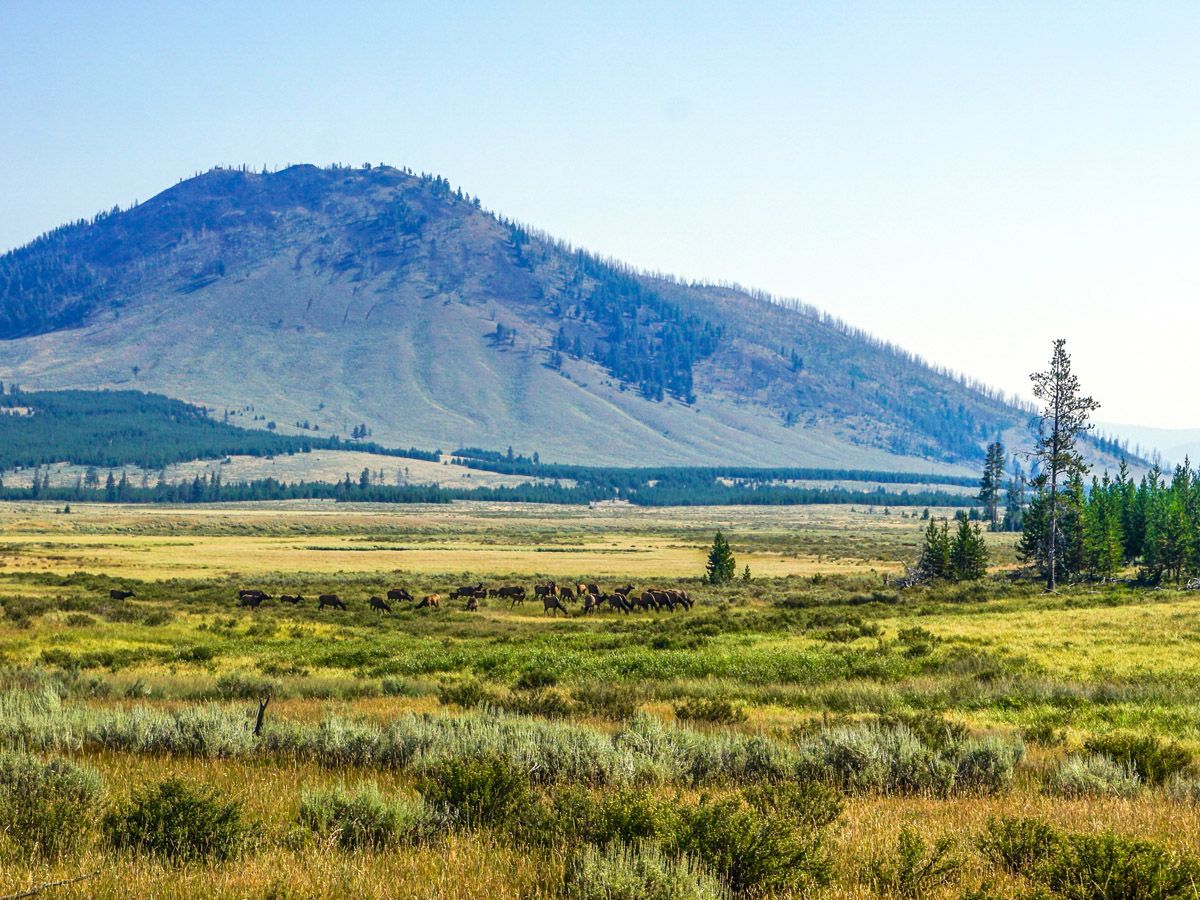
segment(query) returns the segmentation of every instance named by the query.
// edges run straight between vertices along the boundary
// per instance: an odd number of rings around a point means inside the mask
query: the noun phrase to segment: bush
[[[743,795],[750,805],[769,817],[798,822],[807,828],[820,829],[831,825],[840,817],[844,806],[841,795],[829,786],[815,782],[785,782],[776,784],[754,786],[743,791]]]
[[[217,680],[216,687],[217,692],[222,698],[237,699],[257,699],[267,696],[277,696],[280,692],[280,686],[278,682],[272,679],[240,672],[231,672],[223,675]]]
[[[1144,783],[1161,786],[1171,777],[1184,771],[1192,762],[1191,754],[1178,744],[1168,743],[1155,736],[1146,734],[1140,735],[1124,733],[1116,733],[1102,736],[1093,736],[1086,741],[1084,747],[1090,753],[1106,756],[1118,763],[1131,768]]]
[[[616,844],[606,850],[588,846],[571,859],[567,866],[563,895],[568,900],[723,900],[727,895],[720,881],[709,872],[690,863],[687,859],[665,856],[650,847],[632,847]]]
[[[692,698],[676,706],[674,710],[676,717],[683,721],[728,725],[738,724],[746,721],[747,717],[745,710],[726,699],[716,698]]]
[[[900,897],[915,898],[926,896],[937,888],[954,882],[959,876],[963,863],[954,853],[954,841],[948,836],[939,837],[931,846],[910,826],[905,825],[900,831],[896,850],[891,857],[877,857],[868,866],[868,880],[876,891]]]
[[[421,800],[386,799],[375,784],[362,786],[351,795],[340,789],[306,794],[302,799],[299,814],[299,823],[319,835],[332,839],[344,850],[377,849],[399,843],[420,841],[430,836],[435,830],[434,816]]]
[[[539,832],[534,837],[546,843],[568,844],[580,841],[603,846],[614,843],[635,844],[659,842],[676,831],[680,816],[675,805],[661,800],[648,792],[625,789],[596,796],[580,788],[566,788],[557,791],[551,796],[545,820],[539,823]]]
[[[489,692],[477,681],[462,681],[449,683],[441,686],[438,691],[438,701],[444,705],[456,705],[464,709],[472,709],[484,704],[496,705],[496,697]]]
[[[418,784],[418,789],[428,803],[440,810],[444,810],[457,821],[469,827],[505,826],[518,821],[530,811],[533,800],[528,776],[501,757],[490,757],[448,759],[430,767]]]
[[[630,719],[637,713],[638,706],[636,697],[632,691],[619,687],[604,685],[577,687],[572,693],[576,705],[582,714],[618,721],[625,721]]]
[[[978,843],[981,850],[988,859],[1012,873],[1022,875],[1067,900],[1170,900],[1195,897],[1195,886],[1200,880],[1200,864],[1192,857],[1172,853],[1152,841],[1128,838],[1109,832],[1094,834],[1062,833],[1040,819],[1005,818],[990,820]]]
[[[557,677],[554,673],[541,669],[530,669],[521,673],[514,685],[515,690],[539,690],[556,686],[558,681]]]
[[[190,784],[175,777],[135,794],[127,803],[118,806],[104,816],[103,827],[114,849],[144,852],[176,861],[231,858],[241,850],[247,835],[240,803],[223,801],[212,787]]]
[[[1200,780],[1182,775],[1175,775],[1165,784],[1165,792],[1170,799],[1178,803],[1200,803]]]
[[[0,847],[15,849],[22,857],[54,859],[76,850],[85,838],[94,819],[101,788],[99,776],[66,760],[54,759],[44,763],[34,756],[17,752],[0,752]]]
[[[1062,842],[1060,851],[1052,856],[1038,874],[1038,880],[1064,900],[1125,900],[1132,897],[1141,900],[1170,900],[1195,897],[1196,885],[1200,878],[1200,865],[1192,858],[1175,855],[1154,842],[1127,838],[1108,832],[1094,835],[1072,834]]]
[[[1051,777],[1045,789],[1048,793],[1068,798],[1107,796],[1112,797],[1130,797],[1140,792],[1143,783],[1130,763],[1119,763],[1106,756],[1098,755],[1089,756],[1071,755],[1064,759]]]
[[[721,877],[734,892],[741,893],[756,889],[774,889],[827,884],[831,874],[831,863],[825,849],[822,830],[804,827],[800,822],[776,818],[760,812],[740,797],[729,797],[718,800],[703,798],[697,806],[682,810],[680,829],[669,846],[675,852],[685,854],[705,864]]]
[[[518,692],[501,704],[506,711],[520,715],[548,718],[567,718],[572,712],[571,702],[563,695],[555,690],[532,689]]]
[[[983,855],[994,864],[1013,874],[1031,876],[1059,849],[1062,837],[1058,831],[1042,820],[1031,818],[1005,817],[989,819],[984,832],[976,842]]]

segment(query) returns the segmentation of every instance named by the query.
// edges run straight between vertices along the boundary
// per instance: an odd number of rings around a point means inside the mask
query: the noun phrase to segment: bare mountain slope
[[[985,439],[1024,423],[1025,412],[807,310],[788,309],[728,288],[686,285],[633,273],[500,220],[439,180],[387,168],[364,170],[302,166],[269,175],[220,169],[181,183],[138,207],[65,227],[0,258],[0,378],[31,388],[140,387],[226,410],[250,407],[285,430],[305,421],[337,434],[365,422],[378,442],[445,448],[461,444],[538,451],[545,460],[611,464],[743,464],[925,469],[971,466]]]

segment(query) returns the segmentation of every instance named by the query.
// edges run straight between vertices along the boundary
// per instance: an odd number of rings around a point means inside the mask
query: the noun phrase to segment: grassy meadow
[[[1069,586],[1050,596],[1018,572],[1012,535],[988,535],[993,574],[980,583],[897,590],[890,582],[919,552],[922,510],[815,507],[647,509],[463,504],[403,507],[313,503],[146,508],[25,504],[0,505],[0,896],[86,874],[46,896],[397,897],[1195,897],[1200,876],[1200,593],[1117,584]],[[694,608],[651,612],[545,615],[539,601],[484,600],[476,613],[446,593],[468,583],[532,585],[546,579],[684,588]],[[705,550],[719,527],[752,578],[717,588],[702,583]],[[372,612],[367,599],[394,587],[444,596],[437,610],[396,601],[390,614]],[[256,609],[238,606],[238,588],[260,588],[273,596]],[[319,593],[338,593],[349,609],[317,611]],[[164,844],[164,821],[190,827]],[[133,589],[132,599],[110,600],[111,589]]]

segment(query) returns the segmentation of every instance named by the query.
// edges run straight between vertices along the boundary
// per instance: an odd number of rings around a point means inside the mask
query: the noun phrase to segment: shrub
[[[1172,776],[1183,772],[1192,762],[1191,754],[1178,744],[1168,743],[1153,735],[1143,734],[1114,733],[1107,735],[1090,737],[1085,743],[1085,749],[1090,753],[1106,756],[1118,763],[1129,767],[1147,784],[1162,785]]]
[[[558,681],[557,676],[552,672],[541,669],[530,669],[521,673],[514,685],[515,690],[539,690],[556,686]]]
[[[1057,830],[1042,820],[1031,818],[1007,817],[991,817],[977,843],[982,854],[993,863],[1013,874],[1031,876],[1059,849],[1062,836]]]
[[[713,724],[730,725],[742,723],[748,718],[745,710],[722,698],[692,698],[676,706],[674,710],[676,717],[683,721],[695,721]]]
[[[656,843],[677,830],[679,814],[675,805],[664,801],[647,792],[625,789],[597,796],[579,788],[566,788],[557,791],[551,796],[545,822],[538,823],[541,831],[535,837],[546,842],[568,843],[578,841],[604,846],[615,842],[627,844]]]
[[[567,865],[563,895],[568,900],[723,900],[727,895],[720,881],[709,872],[692,864],[688,859],[666,856],[651,847],[634,847],[616,844],[606,850],[588,846],[571,858]]]
[[[928,747],[937,750],[956,747],[968,738],[967,728],[960,723],[947,719],[939,713],[927,712],[903,713],[879,717],[880,724],[886,727],[905,726]]]
[[[231,672],[223,675],[217,680],[216,687],[218,693],[222,698],[237,699],[256,699],[266,696],[277,696],[280,692],[280,684],[272,679],[240,672]]]
[[[575,702],[580,711],[584,714],[617,721],[625,721],[630,719],[636,714],[638,706],[636,697],[632,691],[620,687],[605,685],[593,685],[576,688],[572,693]]]
[[[671,843],[671,849],[701,861],[719,875],[734,892],[743,893],[755,889],[774,889],[829,883],[832,865],[825,850],[822,830],[803,827],[799,822],[774,818],[759,811],[738,796],[718,800],[703,797],[699,805],[682,810],[680,830]]]
[[[382,796],[375,784],[361,786],[354,794],[340,789],[305,794],[302,798],[299,814],[299,822],[315,833],[334,840],[344,850],[356,850],[366,848],[377,849],[398,843],[420,841],[430,836],[435,830],[434,816],[421,800],[389,799]]]
[[[223,801],[212,787],[190,784],[180,779],[172,778],[135,794],[127,803],[117,806],[104,817],[103,827],[114,849],[148,853],[176,861],[207,859],[225,859],[236,855],[244,845],[247,834],[240,803]]]
[[[1038,875],[1038,880],[1064,900],[1125,900],[1130,897],[1142,900],[1170,900],[1195,897],[1196,884],[1200,879],[1200,865],[1192,858],[1177,855],[1150,841],[1126,838],[1109,832],[1094,835],[1072,834],[1063,841],[1059,852],[1051,856]]]
[[[545,718],[566,718],[572,713],[572,705],[564,695],[554,690],[532,689],[515,693],[512,697],[503,702],[502,706],[505,710],[519,715],[538,716]]]
[[[1023,728],[1021,732],[1023,738],[1026,742],[1043,747],[1053,747],[1062,746],[1065,742],[1065,735],[1061,730],[1057,729],[1049,722],[1039,721]]]
[[[1068,798],[1093,797],[1097,796],[1126,797],[1133,796],[1142,789],[1141,780],[1131,764],[1119,763],[1106,756],[1096,755],[1089,756],[1071,755],[1064,759],[1051,777],[1045,789],[1048,793]]]
[[[868,879],[874,889],[883,893],[906,898],[925,897],[937,888],[954,882],[959,876],[963,863],[954,853],[954,841],[948,836],[939,837],[931,846],[910,826],[902,826],[894,854],[887,858],[877,857],[868,866]]]
[[[489,692],[477,681],[470,681],[452,682],[439,687],[438,694],[439,703],[446,705],[456,705],[464,709],[471,709],[487,703],[495,706],[495,696]],[[387,692],[385,679],[385,693]]]
[[[44,763],[34,756],[17,752],[0,752],[0,847],[13,848],[22,856],[54,859],[77,849],[87,835],[94,817],[100,794],[100,778],[93,771],[81,768],[67,760],[53,759]]]
[[[1200,780],[1179,774],[1168,780],[1165,786],[1166,795],[1172,800],[1179,803],[1200,803]]]
[[[533,800],[528,776],[506,760],[493,756],[488,757],[447,759],[430,767],[418,784],[418,789],[428,803],[438,809],[444,810],[457,821],[469,827],[503,826],[516,822],[529,811]]]
[[[840,816],[844,806],[841,795],[827,785],[815,782],[785,782],[774,784],[754,786],[743,791],[743,795],[751,806],[768,816],[797,822],[809,828],[820,829],[833,824]]]

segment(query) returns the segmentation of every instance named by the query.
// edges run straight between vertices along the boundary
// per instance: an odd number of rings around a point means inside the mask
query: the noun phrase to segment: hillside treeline
[[[135,391],[93,391],[79,390],[28,392],[0,385],[0,470],[17,467],[29,468],[61,462],[109,468],[129,465],[150,469],[197,459],[218,459],[233,455],[262,456],[291,454],[319,449],[351,449],[393,456],[437,461],[439,453],[414,449],[398,450],[359,441],[347,445],[336,437],[320,438],[281,435],[268,430],[246,429],[210,417],[205,409],[160,395]]]

